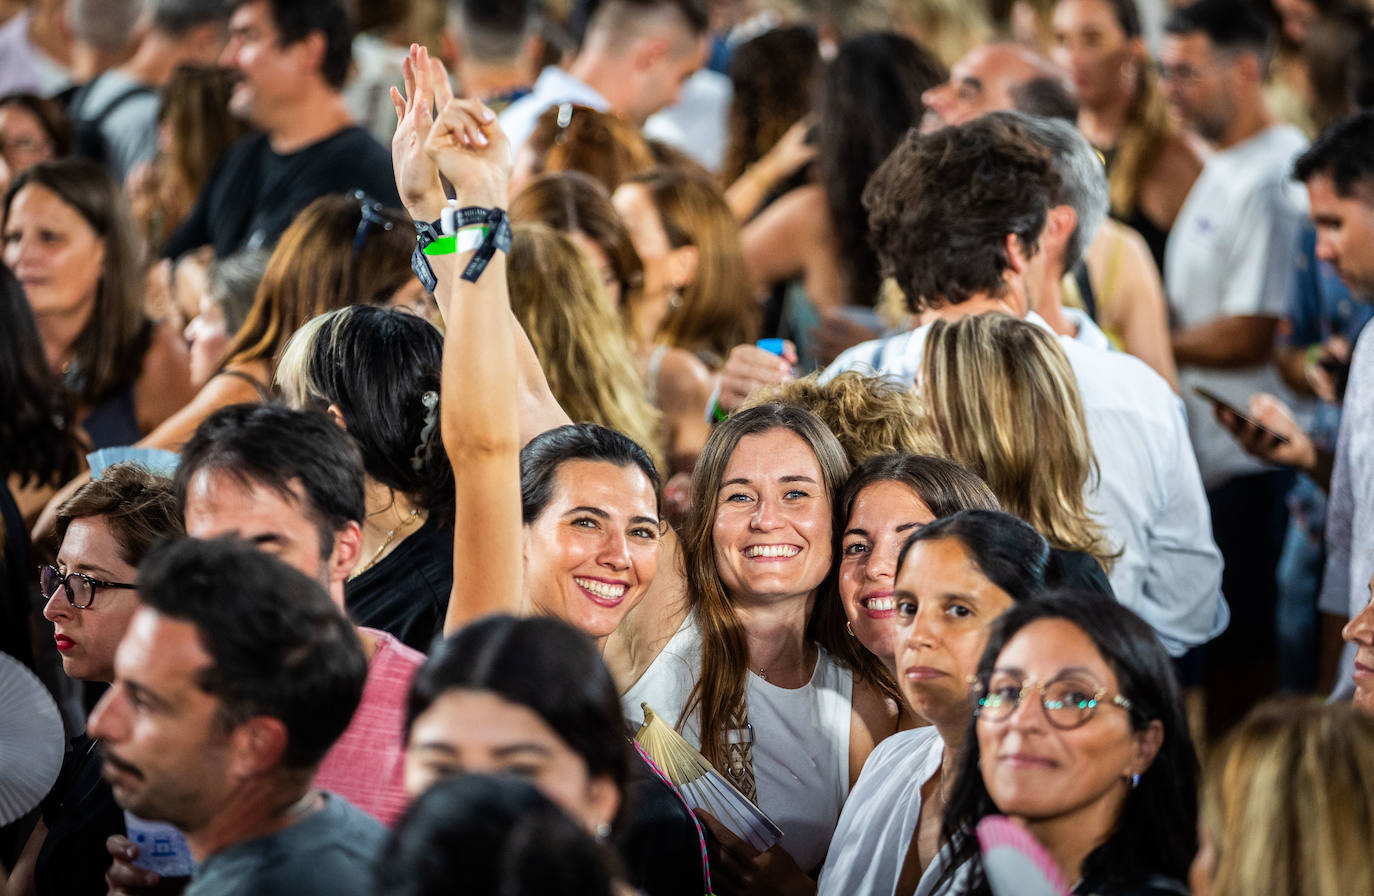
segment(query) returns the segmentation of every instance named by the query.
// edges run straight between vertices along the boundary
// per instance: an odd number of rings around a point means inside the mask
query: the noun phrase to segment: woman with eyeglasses
[[[58,509],[57,526],[61,546],[54,566],[43,566],[38,580],[46,602],[43,615],[51,623],[65,674],[78,682],[112,682],[116,648],[140,604],[134,583],[138,565],[158,540],[180,533],[184,529],[169,479],[152,475],[134,464],[119,463],[106,468],[101,479],[86,483]],[[105,849],[106,837],[125,832],[124,817],[102,777],[99,745],[83,734],[74,739],[57,782],[42,805],[42,817],[14,869],[10,885],[19,894],[82,896],[106,893],[104,874],[111,858]]]
[[[1184,881],[1197,846],[1197,762],[1170,659],[1147,623],[1114,601],[1095,595],[1062,593],[1015,608],[998,621],[977,668],[975,691],[979,703],[967,731],[941,833],[948,843],[918,894],[990,894],[974,828],[987,815],[1002,814],[1021,824],[1040,843],[1073,893],[1103,896],[1159,896],[1188,893]]]
[[[1042,587],[1050,553],[1046,541],[1026,523],[1001,511],[972,509],[931,522],[907,539],[898,557],[892,595],[896,609],[892,647],[898,684],[910,709],[932,724],[892,735],[875,748],[843,809],[819,882],[820,893],[911,894],[941,848],[940,825],[960,749],[967,733],[970,714],[969,683],[995,620],[1011,608],[1030,600]]]

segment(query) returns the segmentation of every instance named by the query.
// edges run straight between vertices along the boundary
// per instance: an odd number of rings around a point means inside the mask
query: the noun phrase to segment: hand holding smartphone
[[[1265,426],[1246,413],[1238,409],[1223,398],[1215,393],[1202,387],[1195,387],[1193,389],[1197,395],[1210,402],[1215,406],[1225,410],[1236,417],[1240,421],[1281,444],[1286,445],[1290,443],[1290,439]]]

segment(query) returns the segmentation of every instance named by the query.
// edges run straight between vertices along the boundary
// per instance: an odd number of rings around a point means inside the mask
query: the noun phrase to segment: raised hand
[[[399,194],[408,211],[418,220],[431,220],[437,218],[444,204],[444,197],[435,162],[424,150],[434,123],[433,107],[443,108],[452,97],[447,74],[441,62],[430,57],[427,48],[413,43],[408,56],[402,65],[405,90],[404,95],[393,86],[391,96],[398,118],[397,126],[392,142],[392,161]]]
[[[424,148],[442,175],[454,188],[459,205],[504,206],[512,163],[512,149],[492,110],[478,100],[451,98],[441,109],[430,131]]]

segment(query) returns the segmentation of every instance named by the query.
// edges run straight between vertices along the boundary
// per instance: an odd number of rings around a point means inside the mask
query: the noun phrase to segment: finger
[[[454,96],[452,91],[448,73],[442,61],[433,57],[430,62],[433,90],[436,103],[439,107],[446,105]]]
[[[412,43],[410,53],[402,62],[402,66],[403,82],[407,101],[414,97],[416,89],[416,84],[414,75],[413,62],[416,51],[416,45]]]
[[[131,861],[137,858],[138,848],[130,839],[122,835],[110,835],[106,841],[106,850],[114,857]]]
[[[394,85],[390,89],[389,94],[396,112],[398,125],[404,119],[406,102],[399,90]]]

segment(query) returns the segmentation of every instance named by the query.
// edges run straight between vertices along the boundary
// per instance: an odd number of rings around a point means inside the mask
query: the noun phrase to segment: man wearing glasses
[[[112,683],[116,648],[141,604],[134,585],[136,568],[156,543],[183,530],[170,479],[152,475],[130,463],[109,466],[101,478],[85,484],[57,510],[57,530],[60,546],[55,565],[43,566],[37,576],[46,602],[43,615],[51,623],[65,674],[76,682]],[[107,836],[125,833],[125,819],[100,775],[101,753],[97,743],[84,733],[74,739],[57,783],[42,805],[42,815],[14,869],[10,884],[20,892],[43,894],[104,892],[104,873],[111,860],[104,847]]]

